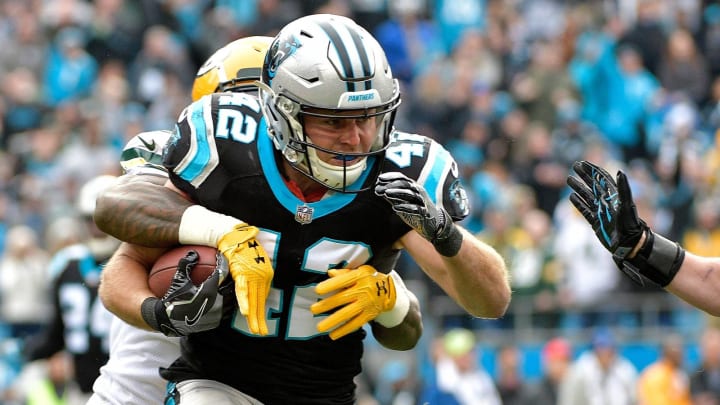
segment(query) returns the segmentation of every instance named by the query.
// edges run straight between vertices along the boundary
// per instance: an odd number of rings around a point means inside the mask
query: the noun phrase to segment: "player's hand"
[[[617,182],[605,169],[586,161],[574,162],[573,168],[580,178],[569,176],[567,182],[573,191],[569,197],[571,202],[579,211],[592,227],[601,243],[618,259],[625,259],[637,246],[648,227],[638,216],[626,175],[622,171],[618,171]]]
[[[312,313],[316,315],[336,309],[336,311],[317,324],[318,331],[323,332],[330,331],[329,335],[331,339],[336,340],[359,329],[366,323],[374,319],[383,312],[391,310],[395,305],[397,295],[393,278],[386,274],[379,272],[373,267],[369,265],[364,265],[354,269],[335,269],[328,272],[330,278],[318,284],[315,289],[318,294],[323,295],[333,292],[330,296],[319,301],[311,306]]]
[[[642,275],[662,287],[667,286],[673,279],[683,263],[685,251],[679,244],[654,233],[638,216],[626,175],[622,171],[618,171],[616,179],[600,167],[586,161],[580,161],[573,164],[573,169],[581,179],[569,175],[567,182],[573,191],[569,197],[572,204],[577,208],[592,227],[601,243],[612,253],[613,259],[619,268],[636,283],[644,285]]]
[[[234,227],[232,231],[222,236],[218,244],[218,249],[227,259],[230,271],[235,284],[235,292],[241,314],[245,315],[250,331],[255,334],[268,335],[265,306],[274,273],[270,259],[265,250],[255,238],[259,231],[257,227],[241,223]]]
[[[170,287],[166,293],[161,299],[149,298],[143,304],[143,317],[150,326],[168,336],[183,336],[212,329],[219,325],[222,317],[223,296],[219,294],[219,286],[226,280],[228,273],[228,265],[222,256],[218,255],[217,264],[212,274],[199,286],[195,286],[191,279],[191,273],[199,260],[199,254],[194,250],[188,252],[179,262]],[[151,315],[146,311],[152,311]]]
[[[404,222],[414,229],[422,236],[433,244],[442,255],[449,257],[455,256],[459,250],[462,242],[462,235],[455,226],[452,219],[445,209],[434,204],[424,188],[413,180],[398,172],[389,172],[380,175],[374,190],[375,194],[384,198],[391,204],[395,213],[401,217]]]

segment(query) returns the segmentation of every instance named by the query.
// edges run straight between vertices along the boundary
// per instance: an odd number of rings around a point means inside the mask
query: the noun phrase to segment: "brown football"
[[[199,256],[199,261],[191,271],[191,279],[195,285],[199,285],[209,277],[215,269],[217,249],[211,247],[198,245],[181,245],[166,252],[157,259],[149,273],[148,278],[148,283],[149,287],[156,297],[160,298],[165,295],[170,286],[178,265],[179,260],[184,257],[189,250],[194,250],[198,252]]]

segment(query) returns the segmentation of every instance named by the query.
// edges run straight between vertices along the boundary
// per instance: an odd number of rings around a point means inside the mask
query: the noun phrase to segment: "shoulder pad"
[[[397,171],[404,174],[424,187],[434,203],[443,206],[455,220],[460,220],[469,214],[469,200],[460,180],[458,166],[455,160],[445,148],[431,138],[421,135],[396,131],[391,135],[390,144],[386,152],[383,172]]]
[[[266,132],[262,117],[261,106],[257,98],[245,93],[216,93],[203,97],[186,107],[180,115],[163,154],[163,165],[171,173],[170,178],[177,187],[191,195],[191,190],[198,188],[207,181],[214,183],[221,177],[227,178],[228,173],[236,173],[229,167],[242,165],[247,159],[225,158],[221,163],[221,156],[229,154],[236,157],[256,153],[256,140],[261,133],[264,137]]]
[[[126,144],[122,152],[120,164],[125,172],[135,171],[141,168],[143,170],[148,169],[152,171],[166,171],[162,164],[162,156],[163,150],[169,139],[172,134],[170,131],[161,130],[155,131],[142,132],[136,135]]]
[[[91,257],[92,255],[89,249],[84,244],[72,244],[74,245],[67,246],[57,251],[52,257],[48,266],[48,272],[51,278],[54,279],[58,277],[71,261],[78,261],[87,257]]]

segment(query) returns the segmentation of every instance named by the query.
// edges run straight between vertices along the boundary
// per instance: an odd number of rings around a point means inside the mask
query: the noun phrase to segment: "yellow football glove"
[[[317,324],[318,331],[325,332],[332,330],[329,335],[331,339],[335,340],[355,331],[384,312],[394,308],[396,300],[396,292],[394,279],[387,274],[379,272],[373,267],[369,265],[363,265],[355,269],[343,269],[329,270],[329,279],[318,284],[315,288],[316,292],[321,295],[336,291],[336,293],[312,305],[310,310],[316,315],[338,308],[339,309]]]
[[[265,250],[255,238],[259,231],[257,227],[251,226],[245,223],[239,223],[229,232],[221,237],[218,243],[218,248],[227,259],[230,272],[235,284],[235,292],[241,314],[246,317],[250,331],[255,334],[264,335],[268,334],[265,305],[269,292],[274,273],[270,259]]]

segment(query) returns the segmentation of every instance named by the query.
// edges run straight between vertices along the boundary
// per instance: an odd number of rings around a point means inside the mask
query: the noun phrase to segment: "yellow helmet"
[[[218,92],[231,91],[242,91],[251,87],[254,81],[259,80],[265,55],[273,39],[272,37],[260,36],[252,36],[233,41],[219,49],[205,61],[198,71],[192,89],[192,100],[195,101],[206,95]]]

